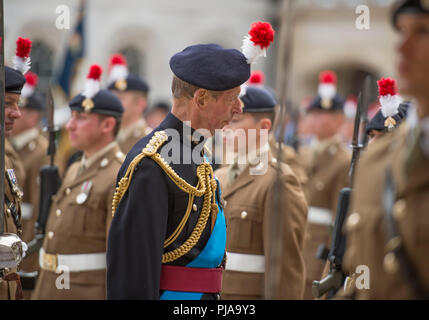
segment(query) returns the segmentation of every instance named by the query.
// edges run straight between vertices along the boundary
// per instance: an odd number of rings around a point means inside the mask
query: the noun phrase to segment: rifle
[[[340,192],[338,201],[331,245],[328,255],[328,260],[330,264],[330,269],[328,275],[320,281],[314,280],[312,286],[312,293],[315,298],[319,298],[327,292],[330,299],[343,284],[346,277],[342,269],[343,259],[345,251],[346,240],[346,236],[343,232],[343,226],[348,210],[350,201],[350,197],[354,180],[354,174],[357,163],[359,159],[360,153],[364,145],[359,142],[359,133],[360,123],[363,115],[367,114],[369,99],[370,77],[368,75],[364,81],[363,89],[358,98],[358,104],[355,117],[353,138],[352,141],[352,150],[353,150],[351,163],[349,171],[350,181],[350,187],[343,188]]]
[[[27,257],[41,248],[45,234],[45,229],[50,209],[52,196],[56,194],[61,184],[61,180],[59,175],[58,168],[54,163],[54,159],[56,151],[56,147],[55,142],[56,132],[54,124],[54,104],[51,89],[49,87],[47,96],[48,108],[48,123],[49,141],[47,155],[50,156],[50,164],[42,166],[40,170],[40,199],[38,219],[35,225],[35,238],[28,243]]]

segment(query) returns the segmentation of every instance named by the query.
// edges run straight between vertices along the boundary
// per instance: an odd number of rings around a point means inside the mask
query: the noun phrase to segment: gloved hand
[[[28,248],[27,244],[20,239],[17,235],[8,233],[4,233],[4,234],[0,236],[0,269],[5,268],[13,268],[17,269],[20,263],[24,257],[25,253]]]

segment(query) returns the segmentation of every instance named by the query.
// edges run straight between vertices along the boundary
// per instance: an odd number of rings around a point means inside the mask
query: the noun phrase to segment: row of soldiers
[[[311,284],[322,278],[326,261],[315,257],[320,244],[329,245],[340,189],[350,185],[349,171],[351,152],[338,133],[344,121],[344,100],[336,92],[336,75],[330,71],[322,73],[318,94],[305,109],[304,121],[300,123],[315,139],[296,150],[276,141],[273,127],[278,103],[271,89],[251,82],[239,89],[250,77],[250,62],[257,58],[251,46],[266,49],[272,40],[257,35],[262,32],[274,36],[270,25],[258,22],[252,28],[241,52],[214,45],[197,45],[188,47],[171,58],[173,107],[160,125],[151,132],[136,131],[143,119],[137,113],[127,119],[123,110],[139,106],[138,99],[125,98],[127,90],[138,92],[139,78],[128,74],[120,56],[113,57],[109,91],[99,88],[101,69],[97,66],[91,66],[85,90],[70,101],[71,118],[67,125],[71,144],[84,154],[65,171],[61,186],[52,201],[43,247],[38,257],[40,270],[33,299],[105,299],[128,299],[132,298],[155,299],[312,299]],[[429,27],[429,10],[424,1],[401,1],[394,10],[393,23],[401,35],[400,56],[400,86],[404,93],[415,99],[416,107],[401,102],[392,79],[379,80],[379,102],[381,107],[364,129],[373,139],[361,157],[355,176],[352,199],[345,226],[348,238],[343,272],[349,276],[347,290],[338,290],[337,297],[376,299],[427,298],[427,250],[424,198],[427,187],[427,142],[425,121],[427,101],[427,34],[423,31]],[[207,129],[212,135],[221,127],[233,132],[244,129],[246,157],[241,160],[237,136],[233,135],[234,162],[222,166],[214,172],[209,162],[211,155],[203,145],[208,137],[200,129]],[[355,284],[356,266],[365,265],[370,271],[370,284],[361,288]],[[70,270],[69,287],[57,287],[62,265]],[[124,154],[116,142],[128,134],[136,137]],[[2,288],[9,288],[9,298],[13,297],[11,281],[1,281]],[[179,163],[164,161],[175,152],[179,153]],[[138,120],[128,131],[120,129],[131,119]],[[281,258],[273,261],[272,251],[280,246]],[[280,222],[281,233],[277,238],[273,225]],[[276,285],[271,282],[275,270],[280,270]],[[196,154],[188,164],[184,160],[187,154]],[[34,196],[37,186],[32,186],[26,194]],[[411,113],[406,123],[400,125],[407,113]],[[251,139],[251,131],[256,132],[256,139]],[[262,135],[270,131],[269,140]]]

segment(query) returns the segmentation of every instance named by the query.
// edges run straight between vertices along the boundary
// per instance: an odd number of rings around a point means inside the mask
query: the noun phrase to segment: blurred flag
[[[62,64],[57,71],[55,79],[59,86],[62,90],[67,101],[70,97],[71,85],[76,72],[76,68],[83,57],[85,53],[85,0],[80,0],[79,11],[77,22],[72,34],[69,39],[68,46],[65,52],[65,56]]]

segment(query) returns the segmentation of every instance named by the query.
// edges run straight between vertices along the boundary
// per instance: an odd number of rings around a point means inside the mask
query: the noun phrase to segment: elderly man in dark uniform
[[[220,191],[211,166],[204,155],[203,143],[205,139],[230,122],[234,114],[241,113],[241,104],[239,100],[240,87],[250,76],[250,62],[258,56],[251,49],[242,53],[234,49],[227,49],[215,44],[189,46],[171,58],[170,66],[174,74],[172,83],[173,103],[172,110],[161,124],[149,135],[138,142],[128,154],[118,176],[119,182],[113,205],[114,216],[109,235],[107,259],[107,294],[109,299],[215,299],[219,297],[222,273],[221,266],[224,257],[226,237],[225,220],[220,202]],[[273,39],[274,32],[268,23],[257,22],[256,27],[268,35],[269,42],[257,47],[265,49]]]
[[[349,298],[360,299],[429,299],[429,219],[428,210],[429,188],[429,59],[429,1],[423,0],[399,1],[393,13],[393,23],[400,36],[400,42],[397,48],[399,56],[398,72],[400,76],[398,80],[400,92],[415,99],[416,109],[409,110],[408,119],[392,132],[386,133],[375,141],[361,157],[356,174],[354,190],[348,217],[345,223],[347,234],[347,244],[344,265],[351,278],[346,283],[346,292],[340,291],[338,295],[345,295]]]
[[[14,164],[10,157],[6,145],[5,152],[5,163],[4,182],[5,194],[3,195],[5,199],[3,211],[4,213],[4,234],[0,236],[0,300],[15,299],[22,299],[22,294],[21,286],[17,270],[22,259],[26,246],[18,236],[22,235],[21,214],[21,201],[23,193],[16,175],[14,168]],[[29,69],[29,58],[31,46],[31,41],[28,39],[19,38],[17,42],[17,54],[14,60],[14,68],[5,67],[5,128],[4,133],[6,137],[10,136],[16,120],[22,116],[18,106],[19,101],[22,89],[26,81],[24,75]],[[10,251],[12,243],[15,248]]]
[[[23,165],[25,172],[25,179],[21,181],[24,193],[21,205],[22,211],[22,226],[23,232],[22,237],[23,241],[28,242],[32,240],[34,236],[34,228],[38,215],[40,196],[40,187],[39,182],[40,168],[48,162],[47,150],[48,146],[47,138],[43,135],[39,127],[42,114],[45,108],[45,100],[42,94],[36,90],[38,79],[37,75],[31,72],[27,72],[25,76],[26,78],[26,83],[23,88],[21,96],[20,110],[23,116],[16,121],[12,135],[9,139],[20,159]],[[39,263],[37,255],[32,255],[24,260],[21,267],[23,271],[30,272],[38,270]],[[27,298],[29,296],[28,292],[24,292]]]

